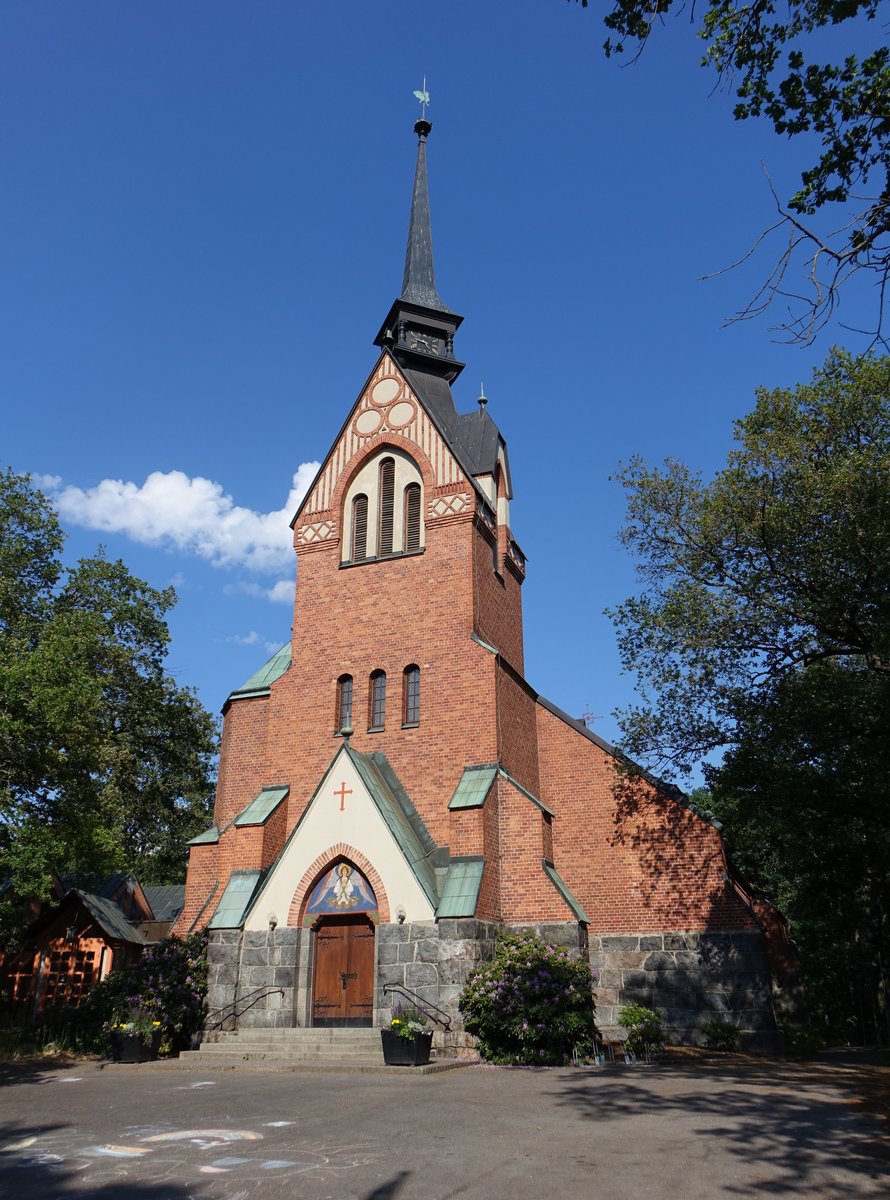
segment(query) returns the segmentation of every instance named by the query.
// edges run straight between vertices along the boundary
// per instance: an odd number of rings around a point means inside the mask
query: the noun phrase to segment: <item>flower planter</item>
[[[381,1035],[385,1065],[404,1065],[411,1066],[428,1064],[430,1057],[432,1032],[417,1034],[411,1039],[401,1037],[398,1033],[388,1029],[381,1029]]]
[[[114,1062],[128,1064],[154,1061],[158,1056],[161,1040],[161,1031],[148,1034],[141,1034],[137,1032],[117,1031],[111,1034],[112,1057]]]

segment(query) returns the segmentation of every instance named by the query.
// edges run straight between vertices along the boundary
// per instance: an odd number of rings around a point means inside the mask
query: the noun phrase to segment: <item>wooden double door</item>
[[[372,1026],[373,1010],[375,955],[375,933],[373,923],[364,916],[322,918],[315,935],[315,953],[313,979],[313,1026]]]

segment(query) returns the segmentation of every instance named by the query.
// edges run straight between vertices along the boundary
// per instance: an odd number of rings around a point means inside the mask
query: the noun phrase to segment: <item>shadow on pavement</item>
[[[886,1109],[882,1114],[880,1097],[890,1093],[890,1080],[884,1070],[876,1082],[869,1072],[819,1064],[810,1066],[782,1063],[728,1068],[710,1064],[687,1068],[657,1064],[643,1067],[617,1068],[562,1077],[562,1087],[550,1093],[559,1105],[570,1106],[575,1114],[600,1123],[649,1115],[693,1118],[692,1129],[698,1137],[719,1140],[722,1151],[768,1168],[754,1186],[739,1182],[735,1190],[740,1195],[812,1196],[816,1171],[824,1179],[825,1169],[851,1174],[872,1182],[890,1178],[890,1151],[887,1144]]]
[[[58,1077],[60,1072],[76,1070],[80,1073],[97,1070],[100,1059],[80,1059],[64,1056],[58,1058],[47,1056],[39,1056],[32,1058],[19,1059],[0,1063],[0,1087],[24,1083],[37,1084],[49,1082]]]
[[[397,1195],[410,1176],[410,1172],[400,1171],[393,1179],[380,1185],[366,1195],[363,1200],[389,1200]]]
[[[129,1178],[125,1181],[91,1185],[79,1170],[69,1165],[58,1155],[41,1152],[37,1143],[49,1134],[71,1128],[61,1123],[33,1126],[5,1123],[0,1126],[0,1173],[3,1179],[2,1196],[15,1196],[17,1200],[64,1200],[75,1195],[82,1200],[192,1200],[193,1194],[187,1187],[165,1181],[161,1183],[138,1183]]]

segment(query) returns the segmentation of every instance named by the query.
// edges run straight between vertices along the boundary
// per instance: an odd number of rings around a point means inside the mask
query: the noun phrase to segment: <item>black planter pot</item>
[[[157,1058],[161,1041],[161,1035],[160,1031],[148,1035],[126,1031],[116,1031],[111,1034],[112,1057],[114,1062],[131,1064],[152,1061]]]
[[[432,1038],[432,1032],[416,1034],[412,1039],[403,1038],[397,1033],[388,1029],[381,1029],[381,1035],[385,1065],[424,1065],[429,1063]]]

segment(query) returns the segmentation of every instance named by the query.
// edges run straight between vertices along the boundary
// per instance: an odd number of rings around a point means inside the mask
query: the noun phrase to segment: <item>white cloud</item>
[[[293,477],[291,488],[282,509],[262,514],[236,504],[217,482],[176,471],[151,473],[142,485],[107,478],[92,488],[63,487],[52,497],[61,515],[68,520],[91,529],[123,534],[143,544],[173,547],[197,555],[220,567],[238,566],[261,573],[276,572],[293,564],[292,535],[289,524],[320,465],[316,461],[301,464]],[[267,598],[274,601],[292,601],[294,587],[283,580],[267,590]],[[56,489],[62,482],[55,477],[43,476],[44,480],[56,480],[47,486]]]
[[[45,491],[51,491],[59,487],[62,483],[62,477],[56,475],[44,474],[31,472],[31,482],[37,489]]]
[[[261,637],[257,631],[253,630],[245,635],[232,635],[226,638],[226,641],[238,645],[247,646],[256,645],[261,641]]]
[[[277,603],[293,604],[295,592],[295,579],[285,579],[277,581],[270,589],[255,583],[246,581],[226,585],[223,590],[225,595],[243,594]]]

